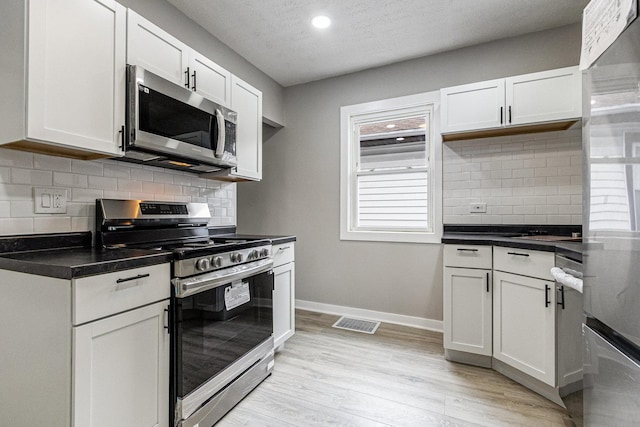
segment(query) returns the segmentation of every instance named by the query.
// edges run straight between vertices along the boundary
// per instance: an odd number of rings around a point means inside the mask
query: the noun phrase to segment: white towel
[[[583,292],[583,280],[567,273],[558,267],[554,267],[549,270],[551,274],[557,282],[563,285],[573,289],[581,293]]]

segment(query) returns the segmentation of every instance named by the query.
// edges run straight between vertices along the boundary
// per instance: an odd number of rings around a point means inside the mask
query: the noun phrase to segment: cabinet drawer
[[[286,264],[294,261],[294,242],[290,242],[278,245],[274,245],[272,248],[273,253],[274,267]]]
[[[492,246],[470,245],[456,245],[446,244],[444,250],[444,265],[450,267],[476,268],[487,269],[492,269]]]
[[[553,252],[545,252],[532,250],[502,247],[494,247],[494,269],[511,273],[521,275],[539,278],[547,280],[554,280],[549,271],[554,265],[555,260]]]
[[[81,278],[73,280],[73,324],[76,325],[148,304],[170,297],[170,263],[156,265],[120,271],[101,275]]]

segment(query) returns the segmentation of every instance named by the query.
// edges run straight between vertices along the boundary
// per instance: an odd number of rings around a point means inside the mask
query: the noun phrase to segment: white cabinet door
[[[488,270],[461,268],[445,267],[444,272],[444,347],[448,349],[489,356],[492,354],[492,305],[491,272]]]
[[[204,97],[224,106],[230,106],[231,90],[231,73],[204,56],[195,51],[191,51],[189,64],[191,73],[190,80],[191,88]]]
[[[504,79],[494,80],[441,89],[441,132],[443,133],[494,128],[502,126],[504,122],[504,106],[505,98]]]
[[[237,120],[236,137],[237,141],[236,150],[238,165],[231,174],[236,177],[259,181],[262,177],[262,92],[237,77],[232,75],[231,82],[231,109],[237,112]]]
[[[555,374],[555,327],[556,295],[554,282],[496,271],[494,275],[494,312],[493,357],[553,387],[556,381]]]
[[[75,427],[108,427],[112,426],[131,427],[164,427],[169,425],[169,335],[165,327],[167,321],[165,311],[168,307],[168,300],[157,303],[74,328],[73,405],[73,418]]]
[[[581,84],[582,75],[576,66],[566,68],[506,78],[507,125],[516,125],[576,118],[582,117]]]
[[[31,140],[40,140],[63,146],[79,148],[85,151],[110,155],[120,155],[121,130],[125,119],[125,84],[126,8],[111,0],[44,0],[29,2],[28,61],[27,136]]]
[[[291,262],[274,268],[273,316],[273,327],[274,345],[277,349],[280,346],[295,333],[295,263]]]
[[[187,86],[187,69],[189,61],[189,50],[188,46],[133,11],[129,9],[127,15],[127,62],[132,65],[138,65],[151,72],[163,78],[181,86]]]
[[[153,73],[181,86],[194,90],[203,96],[215,102],[229,107],[231,87],[231,74],[227,71],[203,55],[197,52],[168,33],[131,10],[128,10],[128,18],[127,63],[134,65],[138,65]]]

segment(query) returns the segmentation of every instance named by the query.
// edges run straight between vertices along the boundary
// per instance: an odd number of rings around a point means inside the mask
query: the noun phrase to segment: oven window
[[[146,87],[139,84],[138,88],[139,98],[139,129],[146,132],[182,141],[194,145],[210,149],[216,149],[212,144],[217,135],[216,127],[217,123],[213,115]]]
[[[177,298],[175,307],[176,331],[176,389],[178,397],[184,397],[216,375],[272,335],[272,306],[273,274],[263,273],[240,281],[228,284],[184,298]]]

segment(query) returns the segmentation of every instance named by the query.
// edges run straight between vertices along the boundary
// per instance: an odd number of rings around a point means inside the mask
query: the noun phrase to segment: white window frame
[[[442,231],[442,171],[441,166],[442,140],[439,129],[440,119],[440,91],[431,92],[388,99],[341,107],[340,111],[341,119],[341,143],[340,208],[340,240],[347,240],[422,243],[441,243]],[[354,140],[353,126],[360,116],[380,113],[383,117],[385,112],[391,116],[394,110],[401,110],[420,107],[431,108],[432,114],[428,139],[429,160],[428,201],[429,222],[432,226],[430,231],[390,230],[359,230],[355,225],[355,211],[357,200],[356,188],[357,180],[356,167],[359,142]]]

